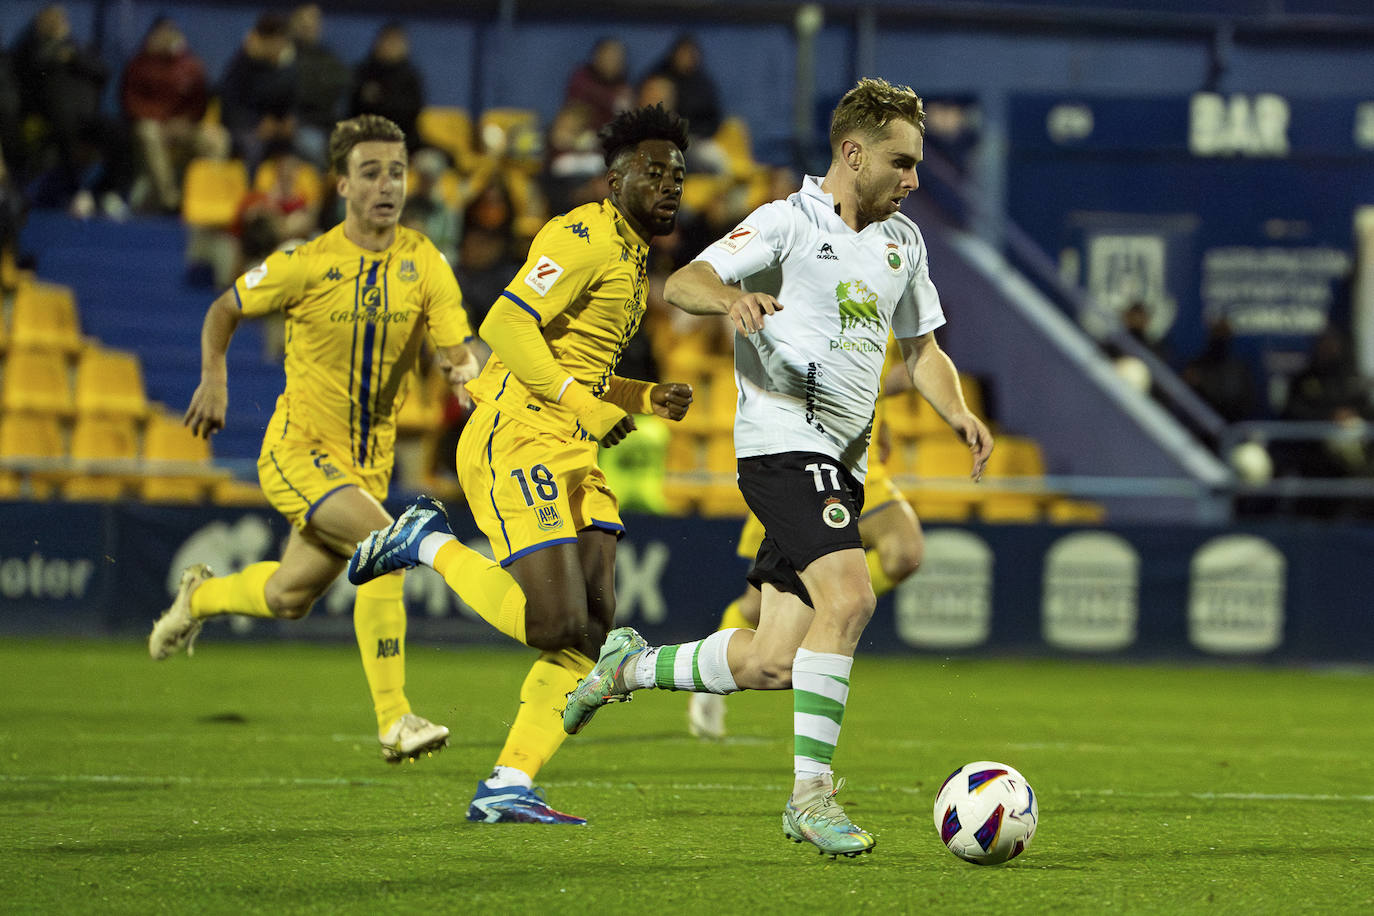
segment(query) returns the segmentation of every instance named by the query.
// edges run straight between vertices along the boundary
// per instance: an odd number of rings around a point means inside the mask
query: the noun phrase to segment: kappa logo
[[[832,246],[828,243],[823,243],[816,255],[816,259],[831,260],[839,260],[839,257],[835,254]]]
[[[714,244],[732,254],[737,253],[757,235],[757,230],[745,224],[741,224],[732,231]]]
[[[533,268],[524,276],[524,283],[541,295],[546,295],[564,272],[564,268],[552,259],[545,255],[540,257]]]
[[[343,279],[343,274],[337,266],[331,266],[323,278],[327,281],[332,281],[336,282]]]
[[[589,243],[590,243],[590,235],[589,228],[580,221],[567,227],[575,236],[580,238]]]

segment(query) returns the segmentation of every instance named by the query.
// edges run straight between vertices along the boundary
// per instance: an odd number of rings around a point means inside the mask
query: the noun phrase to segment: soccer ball
[[[988,761],[978,761],[961,766],[945,780],[935,799],[933,815],[935,828],[945,846],[956,856],[974,864],[989,865],[1006,862],[1024,851],[1034,835],[1038,820],[1038,804],[1030,785],[1018,771],[1005,764]]]

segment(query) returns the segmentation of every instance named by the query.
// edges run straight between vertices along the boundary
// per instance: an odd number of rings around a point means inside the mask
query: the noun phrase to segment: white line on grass
[[[400,788],[400,782],[352,778],[148,776],[112,774],[34,775],[0,774],[0,783],[49,784],[108,784],[138,786],[179,786],[217,788],[280,786],[297,786],[330,788],[356,786]],[[1304,802],[1374,803],[1374,795],[1359,795],[1312,793],[1207,792],[1165,791],[1128,791],[1107,788],[1062,790],[1053,792],[1055,797],[1145,799],[1190,799],[1204,801]],[[743,792],[781,791],[782,785],[703,783],[645,783],[572,780],[544,782],[549,788],[624,791],[651,789],[660,791]],[[851,786],[846,790],[857,794],[898,793],[910,795],[928,795],[925,788],[881,786],[865,787]]]

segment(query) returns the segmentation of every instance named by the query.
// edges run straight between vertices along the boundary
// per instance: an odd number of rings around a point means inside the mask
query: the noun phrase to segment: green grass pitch
[[[409,660],[409,692],[416,710],[454,728],[451,747],[415,764],[388,767],[379,757],[361,668],[350,645],[230,644],[211,628],[195,657],[152,663],[137,642],[9,641],[0,644],[5,687],[0,704],[0,912],[231,912],[1062,913],[1269,913],[1374,911],[1374,860],[1368,830],[1374,810],[1374,683],[1368,673],[1042,661],[859,657],[836,767],[850,782],[840,798],[856,821],[879,836],[873,855],[835,861],[783,840],[779,816],[790,782],[790,693],[746,694],[729,700],[730,740],[708,744],[685,735],[685,696],[650,692],[605,711],[540,774],[552,805],[590,818],[586,828],[472,824],[463,819],[470,793],[497,756],[531,652],[414,645]],[[972,759],[1002,760],[1022,770],[1038,793],[1042,821],[1028,853],[1008,865],[984,868],[961,863],[940,846],[931,820],[932,795],[950,770]]]

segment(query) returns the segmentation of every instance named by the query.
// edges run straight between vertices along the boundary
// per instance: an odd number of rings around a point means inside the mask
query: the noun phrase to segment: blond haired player
[[[924,555],[924,538],[918,516],[897,487],[886,464],[890,447],[890,433],[885,418],[887,396],[910,388],[898,346],[890,338],[883,373],[883,394],[876,403],[867,475],[864,481],[865,505],[859,520],[859,532],[865,548],[865,557],[875,597],[880,598],[918,570]],[[724,694],[693,692],[688,694],[688,727],[692,736],[718,740],[726,735]],[[719,630],[758,627],[762,597],[759,588],[750,582],[743,593],[723,611]],[[766,533],[762,524],[751,512],[746,519],[738,541],[737,555],[746,561],[755,559]]]
[[[856,824],[834,798],[841,787],[832,770],[851,682],[854,652],[876,602],[857,522],[864,509],[866,458],[888,334],[895,334],[911,382],[970,449],[973,477],[980,477],[994,443],[986,425],[967,408],[955,366],[935,341],[934,330],[946,322],[919,229],[899,209],[917,183],[916,167],[923,157],[924,107],[912,89],[864,78],[839,101],[830,128],[831,163],[824,177],[806,177],[800,190],[785,200],[766,204],[668,279],[664,298],[691,314],[729,314],[735,326],[735,371],[739,390],[734,431],[740,491],[767,531],[748,576],[762,592],[760,628],[723,630],[694,643],[650,648],[630,627],[611,631],[593,671],[569,697],[563,724],[569,733],[580,731],[601,706],[647,687],[728,693],[743,689],[791,689],[794,703],[793,788],[782,814],[783,835],[832,855],[858,855],[873,849],[877,838]]]
[[[227,614],[293,619],[303,618],[343,569],[358,540],[392,520],[383,507],[394,462],[395,414],[426,332],[434,342],[451,385],[459,390],[479,369],[464,342],[471,336],[452,269],[425,235],[397,225],[406,195],[407,160],[404,134],[394,123],[377,115],[363,115],[338,123],[330,137],[330,159],[346,209],[343,223],[293,250],[277,252],[242,276],[208,308],[202,331],[202,376],[184,419],[194,434],[207,437],[224,426],[228,404],[226,354],[239,320],[281,310],[286,320],[285,387],[264,437],[257,470],[264,495],[293,526],[280,561],[259,562],[231,575],[215,577],[205,564],[194,564],[183,572],[175,601],[154,626],[148,645],[153,659],[163,659],[184,648],[189,655],[205,618]],[[393,762],[443,747],[450,730],[412,713],[405,692],[403,578],[399,572],[358,588],[354,612],[355,630],[375,708],[383,756]]]
[[[691,386],[630,380],[614,375],[615,366],[645,313],[649,240],[673,231],[685,176],[686,123],[658,105],[624,112],[600,132],[611,196],[554,218],[535,236],[527,260],[485,318],[480,332],[494,354],[470,390],[478,406],[464,428],[457,451],[457,470],[472,513],[488,539],[500,568],[493,570],[453,537],[442,504],[425,497],[360,545],[349,568],[350,580],[361,583],[391,570],[424,564],[438,570],[465,601],[500,631],[541,651],[522,687],[519,709],[492,774],[479,783],[467,815],[472,821],[581,824],[586,820],[551,809],[532,781],[566,738],[559,714],[567,694],[587,672],[614,619],[615,544],[624,531],[616,499],[597,464],[598,445],[613,446],[634,430],[633,412],[680,420],[691,403]]]

